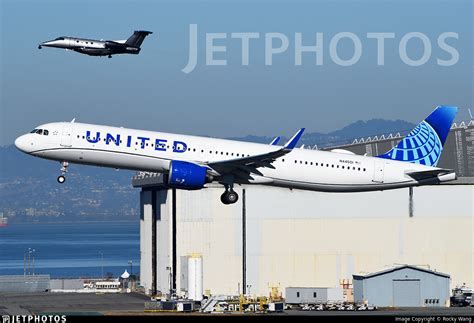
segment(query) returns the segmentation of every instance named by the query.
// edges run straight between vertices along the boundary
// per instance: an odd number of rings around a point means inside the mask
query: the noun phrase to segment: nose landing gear
[[[58,183],[62,184],[66,181],[66,177],[64,176],[67,172],[67,167],[68,169],[69,163],[64,161],[62,163],[61,161],[61,166],[62,166],[60,170],[62,175],[58,176],[57,181]]]
[[[239,197],[238,195],[231,187],[227,186],[225,191],[221,196],[221,201],[222,203],[227,205],[236,203],[237,202]]]

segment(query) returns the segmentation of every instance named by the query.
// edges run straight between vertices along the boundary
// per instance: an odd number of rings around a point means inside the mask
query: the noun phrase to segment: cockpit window
[[[29,133],[36,133],[38,130],[39,129],[34,129]]]
[[[40,136],[43,132],[42,128],[41,130],[40,128],[37,132],[37,134],[40,134]]]
[[[43,135],[47,135],[45,136],[49,135],[49,131],[48,130],[44,130],[43,133]]]
[[[59,37],[54,40],[64,40],[64,37]]]

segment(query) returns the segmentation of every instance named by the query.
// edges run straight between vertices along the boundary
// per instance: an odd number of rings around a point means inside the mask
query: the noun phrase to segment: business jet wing
[[[252,173],[259,175],[263,174],[256,168],[262,167],[275,168],[272,164],[276,159],[285,155],[292,151],[301,137],[305,129],[301,128],[282,148],[267,153],[239,158],[207,163],[206,165],[221,175],[226,174],[233,174],[242,177],[248,177]]]

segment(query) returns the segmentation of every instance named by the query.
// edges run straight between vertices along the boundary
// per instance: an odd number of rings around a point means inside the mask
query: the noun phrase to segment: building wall
[[[16,293],[31,292],[44,292],[50,290],[50,275],[6,275],[4,276],[0,276],[0,293],[7,293],[12,292]]]
[[[339,287],[339,279],[351,279],[354,273],[373,272],[398,264],[422,265],[452,275],[452,286],[464,282],[468,285],[474,286],[473,269],[473,209],[474,185],[443,185],[438,186],[414,188],[413,201],[413,218],[409,217],[408,189],[365,193],[329,193],[311,192],[256,186],[246,187],[247,203],[247,291],[253,294],[268,295],[271,286],[308,286]],[[204,290],[209,290],[213,294],[236,294],[242,290],[242,200],[231,206],[222,205],[219,198],[223,189],[214,187],[198,191],[176,190],[177,244],[177,291],[186,288],[179,279],[182,257],[197,253],[203,257],[203,280]],[[169,254],[157,264],[158,277],[164,277],[170,274],[162,269],[170,263]],[[165,232],[158,238],[158,245],[169,243],[169,235]],[[166,215],[170,213],[168,204],[163,210]],[[236,187],[241,197],[242,187]],[[148,251],[141,254],[148,257]]]
[[[82,279],[51,279],[50,282],[50,286],[51,290],[80,290],[84,289],[84,280]]]
[[[396,271],[363,279],[361,284],[354,284],[354,288],[359,290],[353,292],[359,296],[362,292],[358,289],[363,288],[363,298],[357,298],[357,302],[362,303],[366,302],[371,305],[382,307],[389,307],[396,306],[394,298],[393,280],[405,280],[420,279],[420,303],[414,306],[449,306],[450,288],[449,290],[450,279],[429,273],[408,268],[404,268]],[[425,304],[425,299],[439,299],[439,304]]]

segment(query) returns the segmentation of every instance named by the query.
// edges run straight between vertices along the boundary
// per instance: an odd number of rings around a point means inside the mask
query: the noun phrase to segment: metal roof
[[[371,278],[377,276],[386,274],[407,268],[435,275],[447,278],[450,278],[450,275],[443,273],[430,270],[410,265],[403,265],[401,266],[395,267],[385,270],[373,273],[370,273],[362,275],[353,275],[354,280],[355,279],[364,279]]]

